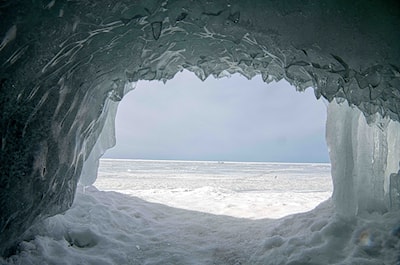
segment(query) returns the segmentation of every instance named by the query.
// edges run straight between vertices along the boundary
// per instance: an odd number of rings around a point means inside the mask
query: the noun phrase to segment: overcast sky
[[[125,96],[119,106],[116,121],[116,129],[117,145],[103,157],[114,158],[191,160],[240,161],[289,162],[329,162],[325,137],[326,105],[320,100],[316,100],[312,88],[301,94],[285,81],[268,84],[263,83],[259,76],[249,80],[239,75],[234,75],[229,78],[217,79],[210,77],[203,82],[190,72],[184,71],[166,83],[142,81],[138,83],[136,89]]]

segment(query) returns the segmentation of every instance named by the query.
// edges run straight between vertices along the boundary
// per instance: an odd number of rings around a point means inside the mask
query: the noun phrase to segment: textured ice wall
[[[266,82],[284,78],[301,90],[312,85],[317,97],[324,97],[330,101],[334,98],[345,98],[368,116],[377,112],[394,120],[399,120],[400,107],[399,38],[400,16],[397,1],[356,0],[352,1],[297,1],[281,0],[245,1],[237,0],[205,1],[105,0],[101,1],[83,0],[78,1],[46,0],[33,1],[17,0],[3,0],[0,5],[0,125],[1,131],[0,176],[0,254],[15,243],[23,232],[34,222],[48,216],[65,210],[70,206],[83,165],[87,161],[81,181],[88,184],[94,181],[96,159],[105,147],[113,142],[112,135],[103,134],[101,140],[97,141],[106,122],[113,123],[109,112],[123,96],[127,83],[142,79],[169,80],[177,71],[186,68],[204,80],[209,75],[219,76],[238,72],[250,78],[260,73]]]

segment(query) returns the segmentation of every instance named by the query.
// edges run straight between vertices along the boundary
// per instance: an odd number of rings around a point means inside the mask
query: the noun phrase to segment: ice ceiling
[[[398,168],[400,144],[398,136],[400,115],[400,8],[397,1],[319,1],[315,0],[291,1],[241,1],[237,0],[203,1],[66,0],[19,1],[15,0],[3,0],[0,4],[0,105],[1,109],[0,196],[0,253],[4,254],[30,225],[43,218],[66,210],[71,205],[83,166],[82,183],[87,184],[94,182],[97,159],[102,151],[113,143],[113,118],[118,102],[137,80],[169,80],[182,68],[194,72],[202,81],[210,75],[218,77],[231,73],[240,73],[249,78],[261,74],[265,82],[284,78],[301,90],[312,86],[317,98],[345,100],[356,109],[332,103],[328,112],[327,138],[330,148],[335,189],[334,198],[339,214],[354,215],[361,210],[388,210],[398,208]],[[370,127],[365,122],[364,116],[374,125]]]

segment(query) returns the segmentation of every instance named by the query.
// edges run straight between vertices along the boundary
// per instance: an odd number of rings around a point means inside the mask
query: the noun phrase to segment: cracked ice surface
[[[372,122],[376,112],[395,121],[400,120],[400,92],[399,39],[398,28],[400,15],[398,5],[390,1],[352,1],[348,3],[336,1],[309,1],[305,2],[281,1],[118,1],[113,0],[97,1],[5,1],[0,4],[0,61],[1,151],[0,155],[1,187],[0,252],[12,245],[31,224],[45,217],[65,210],[71,205],[84,161],[88,161],[81,181],[87,185],[94,181],[96,159],[114,141],[112,133],[101,136],[104,123],[113,124],[112,110],[136,80],[169,80],[179,71],[187,68],[203,80],[211,74],[218,77],[233,73],[240,73],[249,78],[261,74],[266,83],[284,78],[301,90],[313,86],[317,98],[345,99],[360,110]],[[397,183],[396,172],[389,172],[393,183]],[[388,139],[397,140],[397,136],[392,134]]]

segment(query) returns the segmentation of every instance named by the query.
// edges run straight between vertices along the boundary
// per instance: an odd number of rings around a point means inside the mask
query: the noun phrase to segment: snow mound
[[[22,264],[26,265],[47,264],[65,265],[88,264],[104,265],[125,264],[146,264],[151,265],[172,264],[176,265],[213,264],[229,265],[240,264],[256,265],[319,264],[399,264],[400,236],[399,213],[375,214],[366,214],[357,219],[345,219],[335,215],[331,201],[326,201],[310,212],[299,214],[276,220],[265,219],[255,220],[216,215],[173,208],[160,204],[147,202],[137,198],[114,192],[102,192],[91,186],[84,192],[80,190],[72,207],[66,213],[49,218],[31,228],[19,246],[17,254],[6,259],[0,259],[0,263],[5,265]]]

